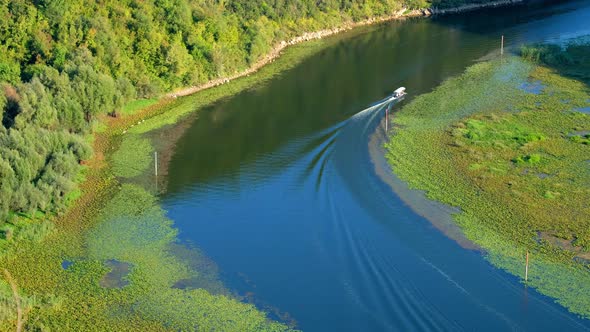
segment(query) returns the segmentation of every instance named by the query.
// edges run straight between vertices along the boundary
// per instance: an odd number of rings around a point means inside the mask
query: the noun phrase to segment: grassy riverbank
[[[468,238],[484,248],[491,262],[517,276],[524,277],[524,262],[526,250],[533,254],[528,283],[575,312],[590,318],[590,275],[587,270],[590,246],[590,173],[588,135],[590,128],[590,116],[582,111],[590,105],[590,89],[583,79],[587,67],[575,65],[584,53],[578,48],[587,46],[574,45],[564,50],[551,48],[551,53],[537,45],[543,55],[534,58],[540,62],[529,62],[513,56],[472,66],[461,76],[449,80],[431,93],[418,97],[394,116],[395,133],[387,145],[387,157],[395,173],[414,188],[426,191],[429,198],[460,208],[461,212],[453,216]],[[547,59],[570,59],[559,63],[544,61],[543,57]],[[539,54],[529,48],[524,55]],[[571,74],[575,67],[578,76]]]
[[[254,75],[244,77],[218,87],[202,91],[185,98],[163,100],[157,104],[147,100],[148,107],[141,109],[132,105],[126,113],[117,119],[108,118],[93,139],[95,155],[87,164],[79,198],[64,216],[51,220],[21,220],[15,223],[10,238],[1,239],[0,267],[9,271],[18,288],[20,299],[16,302],[7,281],[0,279],[0,330],[12,330],[17,323],[17,302],[24,311],[24,325],[29,329],[48,329],[77,331],[132,330],[157,331],[177,330],[190,331],[197,327],[204,330],[243,331],[283,331],[291,329],[285,325],[269,320],[266,314],[232,296],[218,281],[209,261],[197,250],[176,244],[176,231],[159,206],[154,190],[153,161],[154,143],[148,132],[176,123],[180,118],[209,104],[264,82],[331,43],[320,40],[290,47],[283,56]],[[159,146],[174,142],[158,142]]]

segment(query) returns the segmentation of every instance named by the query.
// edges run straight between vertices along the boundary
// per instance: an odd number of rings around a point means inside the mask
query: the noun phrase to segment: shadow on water
[[[216,264],[206,256],[197,248],[187,243],[183,245],[175,243],[170,245],[170,249],[169,250],[172,255],[190,269],[199,272],[188,278],[179,280],[171,287],[179,289],[205,289],[212,294],[219,295],[231,295],[231,293],[223,284],[219,279],[219,270]]]
[[[481,10],[475,13],[448,15],[434,18],[433,22],[450,28],[476,34],[496,36],[504,34],[509,45],[515,42],[531,42],[548,39],[561,35],[566,31],[570,33],[583,33],[588,30],[588,14],[579,14],[579,8],[590,6],[588,0],[530,0],[520,4],[509,7],[491,8]],[[537,21],[546,23],[541,26],[536,26]],[[482,25],[482,18],[489,21]]]
[[[162,197],[164,207],[180,232],[180,239],[197,245],[217,263],[229,287],[263,308],[268,303],[293,317],[301,329],[310,331],[523,330],[588,330],[588,324],[533,290],[524,291],[517,278],[496,269],[484,260],[478,251],[461,249],[460,231],[449,222],[434,226],[425,220],[426,214],[449,213],[444,207],[428,207],[422,215],[415,213],[405,200],[418,201],[406,187],[407,197],[393,194],[392,185],[404,185],[391,176],[382,157],[383,136],[376,134],[386,106],[376,102],[400,86],[406,86],[411,95],[397,109],[418,95],[430,91],[447,78],[460,73],[476,60],[497,51],[499,35],[508,30],[521,41],[543,39],[543,34],[530,35],[529,30],[574,14],[585,18],[590,12],[587,2],[577,2],[578,10],[564,10],[559,3],[554,9],[537,7],[524,16],[519,10],[502,9],[490,20],[489,11],[454,17],[389,23],[348,36],[256,89],[247,91],[200,111],[177,143],[169,165],[168,190]],[[559,25],[562,33],[575,32],[575,28]]]

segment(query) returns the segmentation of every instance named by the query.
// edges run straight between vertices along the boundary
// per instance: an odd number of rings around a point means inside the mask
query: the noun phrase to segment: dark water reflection
[[[590,1],[580,1],[551,5],[526,6],[430,20],[422,19],[391,23],[338,37],[339,41],[264,85],[242,93],[202,111],[178,143],[170,165],[167,193],[163,199],[165,208],[180,230],[180,239],[197,245],[218,264],[229,286],[242,294],[251,293],[261,303],[273,306],[297,320],[300,328],[311,331],[470,330],[585,330],[589,325],[534,291],[524,289],[515,278],[490,266],[478,252],[466,250],[442,234],[395,195],[375,168],[385,161],[370,159],[369,150],[380,146],[383,140],[368,140],[378,127],[386,105],[374,103],[399,86],[406,86],[413,96],[429,91],[450,76],[458,74],[475,61],[497,54],[501,34],[506,35],[508,45],[574,35],[590,27]]]

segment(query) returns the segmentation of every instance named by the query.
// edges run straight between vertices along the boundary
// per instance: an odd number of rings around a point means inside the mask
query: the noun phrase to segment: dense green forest
[[[338,25],[371,17],[387,15],[402,8],[445,7],[473,1],[465,0],[248,0],[121,0],[0,0],[0,113],[2,121],[0,128],[0,220],[7,220],[13,213],[28,214],[35,212],[54,213],[65,207],[84,159],[90,158],[91,152],[87,137],[98,115],[116,112],[129,100],[148,97],[183,86],[197,85],[213,78],[230,74],[246,68],[266,53],[278,42],[301,33]]]

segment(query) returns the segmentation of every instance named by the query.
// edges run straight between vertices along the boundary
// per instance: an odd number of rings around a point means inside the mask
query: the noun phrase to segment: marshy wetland
[[[388,159],[396,173],[414,188],[425,190],[429,198],[461,209],[453,216],[468,238],[485,249],[491,262],[524,279],[523,258],[528,250],[532,256],[529,279],[526,283],[553,297],[576,313],[587,317],[590,313],[590,303],[586,301],[589,290],[588,257],[588,234],[590,215],[588,203],[590,196],[589,146],[585,134],[590,126],[590,117],[577,109],[587,107],[590,95],[587,81],[564,77],[559,68],[570,70],[575,66],[580,78],[587,77],[584,66],[576,65],[588,61],[588,46],[573,43],[562,50],[557,46],[548,50],[544,44],[522,49],[523,58],[512,56],[472,66],[462,75],[447,81],[433,92],[419,97],[397,114],[394,120],[394,134],[387,145]],[[533,55],[538,51],[546,57],[562,58],[569,63],[550,68],[547,62]]]
[[[145,101],[128,107],[126,116],[99,132],[94,142],[98,156],[87,169],[79,201],[62,219],[13,231],[23,239],[0,259],[22,289],[20,305],[26,308],[27,326],[41,330],[163,330],[280,331],[295,329],[314,331],[465,330],[586,330],[590,274],[579,264],[585,260],[587,181],[587,146],[588,115],[579,111],[588,107],[588,84],[531,49],[532,62],[510,54],[499,60],[499,37],[504,33],[513,52],[533,43],[585,31],[590,15],[588,0],[491,10],[460,16],[392,22],[289,48],[281,58],[258,73],[188,97],[161,102]],[[432,198],[459,208],[454,216],[468,238],[486,251],[467,249],[438,230],[414,205],[404,202],[388,183],[397,175]],[[402,84],[412,94],[392,112],[395,127],[386,135],[382,120],[387,105],[376,102]],[[16,315],[9,283],[0,283],[4,315]],[[532,252],[528,287],[522,283],[525,250]],[[153,176],[155,150],[160,156],[160,176]],[[570,217],[577,221],[559,225],[550,216]],[[575,250],[568,252],[544,244],[553,241]],[[443,209],[431,211],[428,216],[443,217]],[[493,199],[509,199],[506,204],[493,204]],[[523,205],[535,207],[519,215]],[[386,153],[396,172],[390,173]]]

